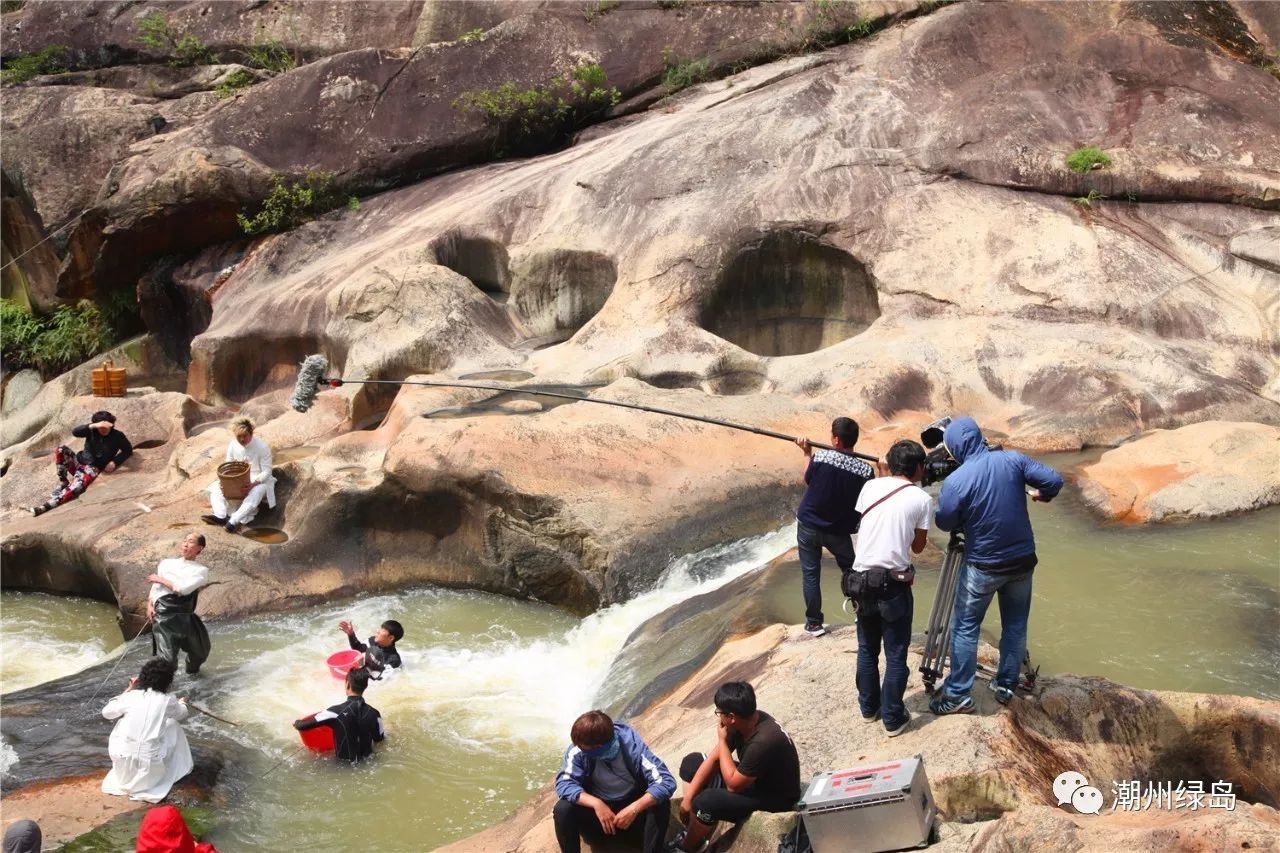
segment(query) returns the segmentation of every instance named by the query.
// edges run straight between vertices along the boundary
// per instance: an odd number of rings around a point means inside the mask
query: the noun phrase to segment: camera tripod
[[[923,684],[927,695],[934,692],[936,682],[943,677],[949,653],[952,630],[952,619],[957,588],[960,580],[965,545],[963,535],[957,531],[952,531],[950,536],[926,630],[925,645],[920,671],[923,676]],[[1021,675],[1016,689],[1029,692],[1034,686],[1038,675],[1039,666],[1032,668],[1029,650],[1024,654]],[[980,663],[976,668],[989,678],[994,678],[995,673]]]

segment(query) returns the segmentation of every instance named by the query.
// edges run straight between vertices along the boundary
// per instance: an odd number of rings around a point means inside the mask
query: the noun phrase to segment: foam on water
[[[453,721],[448,736],[460,744],[496,749],[515,741],[562,740],[570,722],[593,702],[611,665],[629,635],[645,621],[678,601],[713,589],[761,565],[793,546],[794,525],[774,533],[725,545],[673,561],[652,590],[629,601],[602,609],[580,621],[550,607],[530,624],[530,605],[480,593],[430,589],[374,596],[311,613],[276,616],[237,626],[231,636],[215,631],[218,657],[240,659],[236,669],[218,680],[228,699],[222,706],[235,718],[258,721],[276,740],[293,743],[297,736],[278,722],[297,718],[341,699],[342,683],[328,675],[322,661],[331,653],[345,647],[345,638],[334,629],[338,619],[351,618],[363,640],[387,617],[400,618],[408,633],[400,645],[404,669],[384,684],[374,683],[367,695],[389,721],[422,716]],[[458,618],[452,611],[462,602],[492,610],[494,616],[518,620],[517,625],[499,620],[480,628],[449,622]],[[521,714],[509,713],[512,707],[527,709]]]
[[[0,595],[0,692],[11,692],[75,673],[102,659],[109,652],[123,643],[115,619],[116,609],[107,604],[86,599],[27,592],[6,592]]]
[[[214,841],[227,849],[268,849],[318,840],[393,850],[411,836],[426,849],[481,828],[546,782],[553,773],[574,717],[590,708],[625,639],[643,622],[677,601],[722,585],[792,547],[794,526],[773,534],[723,546],[672,562],[651,591],[582,619],[552,607],[477,592],[425,589],[369,597],[304,613],[274,615],[226,626],[212,625],[214,656],[194,684],[199,702],[243,725],[222,730],[265,756],[252,767],[233,767],[225,780],[237,819],[218,828]],[[343,684],[328,673],[324,658],[347,645],[335,623],[351,618],[363,640],[387,617],[404,623],[407,636],[398,646],[405,666],[388,681],[371,685],[365,699],[382,713],[389,735],[375,762],[354,769],[333,767],[332,760],[294,751],[299,742],[290,721],[342,700]],[[350,825],[326,805],[340,791],[347,814],[379,815],[381,820]],[[220,725],[196,716],[194,726]]]

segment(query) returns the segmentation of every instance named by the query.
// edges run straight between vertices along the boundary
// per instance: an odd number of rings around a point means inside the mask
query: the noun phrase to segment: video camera
[[[927,425],[921,433],[921,442],[927,451],[921,485],[926,487],[934,483],[940,482],[960,467],[961,463],[955,460],[943,442],[945,429],[951,424],[952,418],[948,416],[940,418]],[[1003,449],[1001,445],[986,441],[987,449],[994,451]]]

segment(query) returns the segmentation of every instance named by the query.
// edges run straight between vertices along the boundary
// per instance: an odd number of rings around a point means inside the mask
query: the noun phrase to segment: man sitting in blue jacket
[[[944,445],[960,466],[943,483],[934,520],[938,528],[947,531],[960,527],[965,535],[966,550],[952,618],[951,671],[929,707],[934,714],[972,713],[975,706],[970,694],[975,679],[979,630],[992,597],[998,594],[1002,628],[999,646],[1000,656],[997,674],[989,685],[1002,705],[1012,700],[1025,650],[1032,591],[1032,573],[1037,563],[1035,544],[1025,499],[1047,502],[1058,494],[1064,481],[1054,470],[1012,450],[990,451],[975,420],[964,417],[955,419],[944,431]]]
[[[675,779],[662,761],[654,755],[636,732],[626,724],[614,721],[602,711],[594,710],[581,715],[571,727],[571,741],[556,779],[556,792],[559,798],[554,810],[555,831],[562,853],[580,853],[582,836],[597,840],[604,835],[637,834],[634,828],[640,828],[644,853],[658,853],[662,850],[670,818],[670,800],[676,789]]]

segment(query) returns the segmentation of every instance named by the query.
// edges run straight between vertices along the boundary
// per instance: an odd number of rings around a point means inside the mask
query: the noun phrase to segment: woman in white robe
[[[168,694],[176,668],[175,664],[162,658],[153,658],[144,664],[137,678],[131,680],[125,692],[108,702],[102,712],[107,720],[118,720],[109,739],[109,752],[113,766],[101,785],[103,793],[130,797],[135,800],[157,803],[165,797],[174,783],[192,771],[193,761],[185,734],[180,724],[189,715],[186,703]]]

